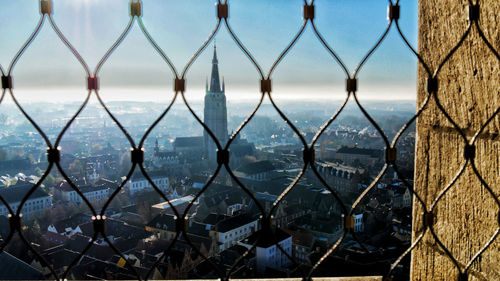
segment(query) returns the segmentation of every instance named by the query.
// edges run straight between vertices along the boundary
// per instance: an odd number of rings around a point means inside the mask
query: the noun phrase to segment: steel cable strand
[[[297,41],[302,35],[304,31],[308,21],[306,20],[305,19],[301,27],[290,43],[287,46],[280,54],[279,56],[274,62],[269,71],[267,75],[267,79],[270,79],[271,74],[284,57],[295,44]]]
[[[11,229],[10,225],[9,227],[9,233],[7,237],[2,241],[4,242],[0,244],[0,253],[2,253],[4,248],[4,247],[8,245],[12,237],[15,232],[15,230]],[[14,217],[15,213],[6,200],[1,196],[0,197],[0,203],[4,205],[6,207],[9,214],[8,215],[12,217],[13,215]]]
[[[71,45],[64,36],[59,30],[52,19],[53,18],[48,14],[49,21],[53,30],[55,31],[58,36],[69,49],[82,65],[88,76],[89,72],[88,68],[83,58],[79,54]],[[9,69],[10,74],[15,64],[22,54],[31,43],[38,33],[41,28],[44,18],[43,14],[41,20],[35,31],[30,38],[23,47],[18,53],[12,63]],[[66,130],[78,115],[84,107],[87,102],[90,95],[90,91],[85,101],[74,116],[70,120],[66,125],[59,135],[53,148],[57,148],[59,142],[62,136]],[[20,107],[20,105],[14,97],[12,91],[11,94],[17,106]],[[43,131],[39,128],[36,129],[43,132],[41,134],[46,140],[48,140],[46,136],[44,136]],[[21,107],[21,110],[26,117],[30,120],[30,119]],[[33,190],[27,194],[31,195],[34,190]],[[46,173],[47,175],[50,170],[50,167]],[[26,202],[23,200],[21,206]],[[48,143],[49,148],[52,146]]]
[[[437,204],[441,199],[454,185],[458,180],[465,170],[469,161],[467,158],[464,163],[456,174],[453,178],[438,195],[433,202],[430,209],[425,211],[430,214],[434,217],[434,209],[436,208]],[[444,251],[446,255],[452,262],[457,269],[459,273],[462,273],[461,268],[458,262],[446,246],[442,243],[437,235],[434,230],[433,226],[436,222],[435,221],[427,226],[431,234],[438,245]]]
[[[477,29],[477,31],[483,41],[487,46],[490,51],[494,54],[496,58],[500,61],[500,55],[498,51],[494,48],[484,34],[478,22],[479,21],[475,21],[475,25]]]
[[[251,54],[246,48],[233,31],[227,19],[224,19],[224,22],[227,29],[231,37],[235,42],[240,49],[241,49],[257,70],[262,80],[263,78],[264,80],[264,74],[261,67],[260,66],[255,59]]]
[[[108,199],[105,203],[101,210],[100,216],[105,218],[105,213],[111,202],[117,195],[122,189],[124,185],[128,182],[132,175],[134,171],[137,164],[133,163],[126,177],[121,183],[112,193]],[[138,280],[142,280],[141,277],[133,266],[124,256],[113,244],[108,238],[104,231],[100,231],[103,238],[114,252],[118,254],[119,256],[125,260],[127,266],[138,278]]]
[[[192,242],[188,237],[186,229],[181,229],[181,233],[189,246],[200,256],[201,256],[203,260],[209,263],[211,267],[217,271],[219,278],[224,279],[225,275],[219,267],[210,259],[203,254]],[[186,220],[189,211],[193,205],[196,200],[205,192],[215,179],[221,169],[222,165],[217,165],[217,167],[213,174],[198,193],[196,195],[186,208],[183,214],[181,219]],[[177,233],[180,231],[176,229]]]
[[[142,17],[137,17],[137,22],[141,30],[148,41],[154,48],[157,52],[168,65],[170,68],[176,79],[177,77],[178,79],[178,74],[176,68],[166,54],[159,46],[154,40],[148,31],[144,24],[142,20]]]
[[[279,241],[276,235],[276,231],[274,228],[271,232],[271,237],[272,235],[275,244],[279,251],[286,256],[286,258],[292,262],[293,264],[294,270],[292,273],[296,274],[297,270],[300,271],[300,275],[301,275],[303,280],[307,280],[307,274],[301,266],[302,264],[299,262],[280,245]],[[290,249],[292,250],[293,248],[293,243]]]
[[[15,65],[24,52],[34,39],[37,35],[41,29],[43,25],[45,17],[44,13],[40,18],[40,19],[34,30],[27,40],[16,54],[9,67],[7,71],[7,76],[10,76]]]
[[[314,22],[314,19],[311,20],[311,25],[314,33],[320,42],[324,47],[330,54],[343,70],[346,75],[347,78],[350,78],[350,73],[347,67],[341,59],[325,40],[317,28]]]
[[[154,262],[152,267],[149,269],[144,278],[144,280],[153,280],[148,278],[153,274],[153,273],[155,269],[160,269],[159,266],[161,261],[165,258],[172,248],[179,240],[180,234],[181,232],[176,231],[174,238],[172,238],[168,245],[165,249],[160,257]]]
[[[232,275],[237,268],[246,258],[250,253],[256,249],[258,243],[263,235],[263,233],[261,232],[257,234],[257,238],[249,248],[238,258],[226,272],[224,279],[226,280],[230,280],[232,276]]]
[[[195,53],[190,59],[184,68],[181,75],[181,79],[185,79],[187,72],[191,66],[214,37],[218,31],[221,23],[221,19],[218,19],[217,23],[214,29],[207,38],[202,45]],[[177,218],[179,219],[186,220],[187,215],[194,203],[209,186],[215,179],[221,169],[222,165],[218,164],[213,174],[206,183],[200,191],[188,205],[185,210],[181,218]],[[215,136],[207,126],[200,119],[195,113],[189,105],[186,99],[183,91],[180,92],[183,101],[186,106],[191,114],[196,120],[203,128],[214,142],[218,150],[221,150],[221,146]],[[198,255],[202,257],[204,261],[208,262],[212,268],[216,270],[220,278],[224,278],[224,274],[217,265],[214,264],[210,259],[200,252],[188,237],[186,229],[182,229],[181,233],[188,244]]]
[[[424,68],[429,77],[433,76],[432,75],[432,71],[431,71],[429,66],[428,65],[422,57],[411,45],[404,34],[403,33],[399,25],[399,20],[395,20],[395,22],[394,23],[399,34],[401,39],[403,40],[405,44],[416,57],[417,57],[418,61]]]
[[[160,196],[161,198],[167,202],[177,218],[181,218],[179,213],[175,207],[168,198],[158,187],[151,178],[145,169],[142,163],[137,164],[139,165],[140,170],[146,179],[153,188]],[[176,236],[172,240],[164,251],[160,258],[157,259],[157,260],[148,272],[145,278],[143,279],[147,280],[159,263],[162,258],[166,256],[167,252],[169,252],[172,246],[176,243],[178,235],[176,232]]]
[[[65,171],[61,166],[59,162],[54,162],[58,170],[66,181],[75,192],[81,197],[83,201],[87,206],[90,210],[93,216],[97,216],[97,212],[90,202],[68,176]]]
[[[21,230],[19,230],[18,233],[19,236],[22,241],[35,256],[38,260],[43,268],[43,266],[44,266],[48,268],[51,274],[55,279],[56,280],[61,280],[56,272],[52,266],[48,263],[46,259],[41,256],[34,248],[27,239],[23,235]]]
[[[309,163],[311,169],[322,185],[327,188],[337,202],[339,203],[342,210],[342,215],[346,216],[348,212],[346,207],[343,201],[339,196],[320,174],[317,169],[314,161]],[[322,127],[313,138],[312,142],[310,146],[312,149],[315,144],[324,131],[329,127],[343,110],[348,101],[350,97],[350,92],[348,92],[347,97],[342,105],[337,110],[334,114]],[[321,258],[317,261],[308,274],[307,278],[311,279],[315,269],[330,255],[336,250],[343,240],[345,236],[346,232],[344,231],[342,236],[337,240]]]
[[[472,158],[470,162],[471,166],[476,177],[478,178],[482,185],[488,192],[491,196],[495,202],[499,210],[497,215],[500,216],[500,201],[493,190],[481,175],[477,168],[475,164],[474,158]],[[465,270],[464,268],[464,273],[467,273],[470,268],[475,261],[488,249],[500,233],[500,224],[494,233],[490,238],[486,244],[476,253],[466,265]],[[496,110],[487,120],[475,134],[470,141],[469,146],[471,147],[475,147],[476,142],[479,136],[486,128],[491,122],[500,112],[500,106]]]
[[[427,230],[427,226],[423,231],[412,243],[409,248],[404,251],[396,260],[396,261],[392,263],[390,269],[387,274],[384,275],[383,278],[384,281],[392,281],[393,276],[392,275],[394,271],[404,258],[413,251],[413,250],[420,242],[423,238]]]
[[[0,96],[0,104],[1,104],[5,95],[6,91],[6,89],[4,88],[2,88],[2,92]],[[4,70],[3,69],[1,65],[0,66],[0,73],[2,77],[5,76]]]
[[[353,79],[357,79],[357,76],[360,70],[375,51],[379,47],[386,37],[391,28],[393,21],[391,20],[380,37],[378,39],[373,47],[371,48],[358,65],[353,75],[352,74]],[[366,119],[372,124],[383,140],[386,146],[386,149],[390,149],[390,143],[387,137],[384,132],[365,109],[358,100],[356,90],[353,90],[352,94],[357,105]],[[369,187],[366,188],[358,197],[352,206],[349,212],[349,216],[353,216],[354,211],[357,206],[366,195],[379,181],[384,174],[387,169],[388,165],[386,159],[386,163],[383,167],[379,174]],[[353,232],[351,234],[354,240],[359,243],[365,252],[369,252],[367,248],[357,237]]]
[[[135,17],[131,16],[130,20],[125,29],[111,47],[105,54],[98,63],[94,72],[94,77],[97,77],[97,75],[103,65],[114,51],[123,41],[131,29],[132,25],[134,21]],[[95,94],[99,102],[109,116],[119,128],[128,140],[132,147],[132,149],[136,149],[135,143],[133,139],[123,126],[115,116],[111,112],[105,104],[102,99],[98,91],[100,90],[94,89]]]
[[[86,197],[67,175],[64,169],[61,167],[59,162],[55,162],[57,169],[66,181],[70,186],[84,202],[91,212],[93,216],[97,216],[97,212],[90,202]],[[93,244],[97,237],[96,233],[94,233],[94,236],[85,247],[70,264],[63,273],[61,279],[64,280],[69,273],[76,264],[85,254],[90,248]]]
[[[105,62],[114,51],[121,43],[124,39],[130,30],[134,21],[135,17],[132,15],[128,24],[125,29],[111,47],[105,54],[98,63],[94,72],[94,78],[97,77],[98,72]],[[129,134],[122,125],[117,119],[110,111],[105,104],[101,98],[97,89],[94,89],[95,94],[99,102],[106,112],[119,128],[128,140],[131,145],[133,150],[137,149],[136,148],[135,143]],[[101,210],[101,216],[104,216],[105,212],[109,205],[122,189],[126,182],[128,182],[134,171],[137,163],[133,162],[133,163],[126,177],[121,183],[114,191],[105,203]],[[136,276],[141,281],[141,277],[137,271],[130,262],[124,256],[113,244],[109,239],[104,232],[101,231],[101,234],[111,249],[123,259],[128,269],[132,271]]]
[[[277,206],[282,200],[291,190],[297,183],[301,178],[305,172],[307,168],[307,163],[304,163],[304,165],[300,172],[295,178],[290,185],[288,185],[285,189],[279,196],[273,204],[273,205],[270,210],[270,215],[274,212],[277,207]],[[289,127],[293,130],[295,134],[297,134],[304,148],[304,149],[308,149],[308,146],[306,141],[299,130],[298,130],[286,116],[277,106],[271,96],[269,92],[268,94],[269,100],[270,100],[272,105],[274,108]]]
[[[77,51],[62,33],[57,26],[53,20],[51,15],[49,13],[48,15],[48,19],[51,26],[54,31],[60,39],[67,47],[70,50],[80,63],[84,69],[88,77],[89,75],[90,77],[90,71],[86,62],[85,61]]]
[[[184,92],[181,92],[181,96],[185,105],[188,109],[191,114],[196,120],[203,128],[214,142],[218,150],[221,152],[222,148],[217,138],[207,125],[198,117],[194,111],[190,106],[185,97]],[[204,193],[215,179],[219,172],[223,164],[217,163],[217,167],[214,173],[209,180],[205,185],[190,203],[187,207],[183,214],[182,218],[184,221],[187,217],[187,213],[197,199]],[[188,243],[204,260],[209,262],[212,267],[215,268],[218,273],[220,278],[224,278],[225,275],[219,267],[217,266],[209,259],[198,250],[190,240],[185,229],[182,230],[184,237]]]
[[[459,41],[446,56],[435,71],[434,73],[434,77],[437,77],[440,71],[445,64],[455,53],[462,45],[466,38],[470,33],[472,27],[472,23],[470,21],[466,30],[461,37]],[[440,102],[436,91],[433,92],[433,97],[437,106],[439,110],[452,125],[462,138],[465,144],[468,145],[469,143],[468,139],[463,131],[451,117],[447,112]],[[465,169],[469,161],[467,158],[465,162],[449,185],[440,192],[432,204],[430,212],[432,213],[435,207],[440,200],[451,188],[461,175]],[[430,227],[431,233],[434,238],[438,244],[452,261],[455,266],[458,270],[460,274],[464,274],[458,262],[455,258],[443,243],[439,239],[431,225]],[[483,178],[479,177],[480,181]],[[497,233],[493,235],[496,237]],[[479,255],[475,257],[476,259]],[[469,266],[467,269],[471,267]]]
[[[440,63],[433,73],[432,78],[436,80],[440,71],[445,64],[455,53],[462,45],[466,38],[470,32],[472,25],[473,24],[469,23],[467,28],[459,40]],[[468,162],[467,158],[465,162],[455,176],[447,186],[439,192],[438,196],[436,197],[431,206],[430,210],[426,210],[427,213],[433,214],[435,207],[442,197],[448,192],[464,171]],[[465,143],[468,144],[467,138],[465,134],[452,118],[449,115],[439,101],[437,94],[437,90],[430,91],[439,110],[452,125],[462,138]],[[439,238],[435,232],[432,224],[427,226],[427,227],[436,242],[446,255],[452,262],[457,269],[460,274],[462,274],[461,268],[458,262],[445,245],[441,242]]]
[[[314,264],[309,273],[308,279],[311,280],[315,270],[317,269],[319,265],[339,247],[345,238],[347,234],[347,231],[344,230],[341,236],[327,252]]]
[[[162,192],[160,190],[151,178],[145,169],[143,163],[139,163],[139,167],[141,171],[147,180],[152,186],[157,193],[169,204],[172,210],[174,210],[176,217],[180,217],[180,216],[176,208],[172,204],[166,195]],[[154,122],[147,130],[140,142],[137,149],[142,149],[144,143],[146,139],[149,134],[153,129],[163,118],[169,111],[175,102],[177,95],[176,91],[172,100],[164,111]],[[178,232],[172,241],[169,245],[165,250],[161,257],[157,260],[148,272],[145,278],[146,281],[152,273],[155,267],[157,267],[161,260],[176,242],[178,237]]]
[[[201,53],[212,40],[218,31],[221,23],[221,20],[219,19],[214,29],[206,40],[190,59],[184,68],[181,75],[181,79],[185,79],[188,70]]]
[[[8,212],[10,216],[14,215],[14,213],[10,206],[4,198],[0,195],[0,203],[4,205],[7,209]],[[5,239],[0,245],[0,253],[2,253],[3,249],[8,243],[10,240],[12,235],[13,235],[12,231],[9,226],[9,232],[8,239]],[[0,106],[2,102],[6,92],[6,89],[4,88],[3,87],[2,92],[0,98]],[[1,76],[4,76],[5,74],[1,65],[0,66],[0,72]]]
[[[238,38],[230,26],[228,21],[224,18],[224,22],[227,28],[230,35],[237,45],[244,53],[255,67],[257,70],[262,80],[265,78],[260,66],[253,57],[243,44]],[[229,150],[231,144],[244,127],[246,126],[255,115],[258,110],[262,104],[263,100],[265,96],[265,92],[262,91],[260,99],[257,105],[246,119],[240,124],[236,130],[229,139],[224,148],[224,150]],[[245,193],[249,195],[251,199],[256,205],[259,209],[263,218],[268,216],[267,215],[264,209],[253,193],[235,176],[228,164],[229,163],[223,163],[230,176],[238,185]],[[244,259],[249,253],[255,249],[261,238],[259,236],[249,249],[238,259],[236,261],[227,272],[226,277],[228,280],[236,268]]]
[[[101,234],[103,238],[112,250],[120,256],[120,258],[124,260],[125,262],[125,264],[129,270],[131,270],[134,275],[136,275],[138,281],[142,281],[142,279],[140,275],[133,265],[131,263],[120,251],[109,239],[105,234],[103,231]]]
[[[271,75],[275,69],[282,60],[288,53],[302,35],[308,22],[309,21],[305,19],[298,33],[294,36],[292,40],[280,54],[271,67],[267,75],[267,79],[270,79]],[[293,189],[304,174],[307,168],[307,163],[304,163],[303,167],[300,172],[291,183],[285,189],[278,197],[271,208],[266,220],[270,220],[272,215],[275,211],[277,207],[286,195]],[[299,138],[303,146],[304,150],[308,149],[307,143],[301,133],[289,120],[286,116],[279,108],[275,103],[272,97],[270,92],[267,92],[268,97],[272,105],[277,112],[280,116],[294,132]],[[277,245],[278,249],[289,258],[291,257],[282,248],[278,243]],[[274,232],[272,232],[275,242],[277,240]],[[290,259],[296,264],[296,259],[292,258]],[[305,279],[305,272],[301,269],[302,273]]]
[[[66,181],[70,186],[80,197],[90,210],[95,217],[97,212],[90,202],[79,189],[72,181],[67,175],[62,167],[61,167],[59,162],[55,162],[56,166],[58,170]],[[63,136],[67,130],[84,108],[88,102],[92,93],[89,89],[86,99],[79,109],[65,126],[57,138],[56,142],[54,146],[57,148]],[[69,272],[84,255],[90,248],[95,239],[94,237],[87,245],[82,252],[78,254],[76,258],[71,262],[62,275],[62,279],[66,279],[66,277]]]
[[[96,241],[98,237],[98,233],[96,232],[95,231],[91,239],[87,245],[86,245],[82,251],[78,253],[76,258],[72,260],[72,262],[68,265],[66,269],[63,273],[61,277],[61,280],[67,280],[67,277],[70,273],[73,268],[83,257],[88,250],[92,247],[94,242]]]
[[[21,201],[19,205],[15,214],[16,217],[21,218],[21,211],[25,204],[28,199],[35,191],[41,184],[49,174],[53,165],[53,162],[49,162],[49,164],[47,168],[44,172],[40,179],[36,182],[24,196]],[[17,232],[22,241],[41,263],[43,267],[43,265],[47,266],[51,273],[55,278],[57,280],[59,280],[59,277],[52,266],[41,256],[27,240],[22,233],[22,228],[21,230],[22,224],[19,222]]]
[[[176,79],[178,78],[177,70],[173,64],[165,53],[154,40],[148,31],[143,22],[141,17],[137,17],[137,22],[141,30],[148,41],[152,45],[156,51],[169,66],[173,74]],[[178,94],[176,90],[172,99],[165,110],[164,110],[160,116],[156,118],[154,122],[149,127],[141,139],[138,145],[138,149],[142,149],[144,143],[146,139],[150,133],[164,117],[168,113],[175,102]],[[147,172],[144,167],[142,163],[139,163],[139,167],[142,173],[154,189],[169,205],[174,212],[176,217],[181,218],[176,208],[172,204],[168,198],[157,186],[152,180]],[[161,261],[168,253],[178,240],[179,232],[176,232],[175,237],[171,240],[169,244],[160,257],[155,261],[153,265],[148,271],[145,277],[145,280],[148,280],[155,268],[158,268],[158,266]]]

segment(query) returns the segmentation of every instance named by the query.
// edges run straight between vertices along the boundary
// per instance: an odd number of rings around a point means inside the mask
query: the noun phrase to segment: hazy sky
[[[231,0],[229,23],[240,39],[254,56],[266,74],[274,61],[299,30],[302,23],[302,0]],[[143,20],[153,37],[171,59],[179,73],[216,26],[214,0],[143,0]],[[388,23],[386,17],[388,0],[316,0],[316,22],[318,29],[352,72],[363,57],[383,32]],[[129,0],[54,0],[54,20],[61,30],[80,53],[92,71],[100,59],[121,33],[129,21]],[[104,65],[100,73],[101,93],[114,93],[124,99],[147,99],[146,95],[172,94],[172,75],[169,68],[153,50],[135,23],[127,37]],[[77,61],[56,36],[47,20],[38,36],[17,64],[13,72],[16,91],[25,91],[38,98],[50,95],[50,90],[57,87],[60,99],[71,99],[72,91],[85,91],[85,73]],[[309,25],[298,42],[272,75],[274,92],[289,98],[345,96],[344,73],[322,46]],[[366,64],[359,74],[359,94],[374,99],[415,99],[416,60],[405,46],[394,26],[385,41]],[[5,71],[18,50],[35,27],[40,17],[37,0],[0,0],[0,11],[2,40],[0,40],[0,63]],[[258,93],[259,77],[256,70],[232,40],[222,25],[216,37],[221,77],[225,79],[227,92],[233,93],[233,98],[243,98]],[[210,73],[213,44],[211,44],[191,67],[187,75],[187,94],[198,97],[203,95],[205,79]],[[400,24],[409,41],[416,47],[417,32],[417,1],[401,1],[401,17]],[[143,90],[145,94],[137,97],[137,90]]]

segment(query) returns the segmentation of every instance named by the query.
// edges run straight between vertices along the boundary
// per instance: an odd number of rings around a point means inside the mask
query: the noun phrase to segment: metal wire
[[[438,218],[435,214],[436,207],[443,198],[463,175],[466,168],[470,166],[474,174],[500,209],[500,200],[491,187],[483,178],[477,168],[474,159],[464,155],[464,161],[455,175],[441,190],[429,206],[401,173],[397,163],[392,159],[387,159],[377,176],[349,207],[318,171],[314,158],[314,146],[325,131],[337,118],[352,98],[363,115],[376,130],[384,142],[386,151],[395,150],[400,138],[433,101],[439,111],[452,125],[461,138],[465,149],[475,149],[477,139],[491,121],[498,117],[500,108],[496,110],[469,140],[465,132],[449,114],[439,100],[437,88],[428,88],[427,95],[416,112],[401,128],[391,140],[363,106],[358,97],[356,87],[347,87],[344,101],[314,136],[309,145],[301,132],[289,119],[275,102],[270,88],[262,88],[260,99],[255,107],[230,137],[226,144],[221,143],[210,129],[195,112],[186,99],[184,89],[175,89],[171,101],[141,137],[138,145],[102,99],[98,87],[89,88],[85,99],[57,136],[54,145],[42,129],[18,101],[12,87],[3,87],[0,99],[0,105],[7,93],[22,114],[42,137],[47,145],[49,163],[41,177],[23,197],[15,212],[1,195],[0,201],[8,210],[11,226],[9,234],[0,246],[0,252],[12,241],[12,237],[17,233],[25,245],[51,273],[53,278],[57,280],[65,279],[78,262],[101,235],[115,253],[121,257],[132,274],[139,280],[151,278],[154,271],[181,238],[214,269],[221,280],[228,280],[242,262],[261,240],[272,239],[284,256],[291,260],[303,280],[310,280],[318,267],[327,257],[336,251],[349,234],[367,251],[352,229],[345,227],[339,239],[323,254],[319,260],[306,271],[300,265],[298,261],[279,245],[272,222],[274,213],[282,201],[296,186],[309,168],[319,181],[330,193],[340,207],[344,222],[354,214],[356,208],[376,186],[391,165],[399,178],[408,189],[424,211],[424,221],[419,236],[413,238],[413,242],[408,249],[397,258],[383,278],[389,280],[397,266],[420,243],[428,231],[444,253],[455,266],[460,275],[467,275],[472,265],[494,242],[500,234],[500,225],[487,242],[465,265],[461,265],[435,232],[434,225]],[[96,210],[62,168],[57,157],[51,157],[58,153],[61,140],[71,125],[87,105],[93,93],[105,111],[129,142],[133,153],[142,153],[144,144],[150,133],[169,112],[179,95],[182,102],[196,121],[201,125],[215,144],[219,152],[228,152],[233,142],[258,111],[267,96],[273,108],[299,138],[304,150],[304,164],[298,174],[273,203],[270,212],[266,212],[251,190],[234,174],[227,161],[217,161],[216,169],[182,214],[175,207],[169,199],[152,180],[141,161],[134,160],[125,178],[113,192],[100,211]],[[499,53],[486,38],[477,19],[471,19],[459,40],[433,70],[429,65],[407,40],[399,25],[399,1],[388,0],[389,8],[397,11],[398,15],[390,18],[388,24],[373,45],[351,73],[349,69],[322,35],[315,24],[314,17],[314,0],[309,3],[304,0],[305,10],[312,7],[312,14],[304,14],[304,19],[297,33],[274,61],[266,73],[232,28],[227,14],[219,13],[217,24],[207,38],[186,64],[180,74],[167,55],[156,42],[143,23],[141,13],[131,15],[128,23],[122,32],[98,63],[92,73],[86,62],[58,28],[50,13],[42,13],[39,21],[34,30],[12,60],[6,73],[0,65],[1,77],[12,76],[15,65],[36,38],[47,17],[53,31],[79,62],[89,79],[98,79],[99,72],[108,59],[126,38],[133,25],[136,21],[146,39],[169,67],[175,80],[184,82],[189,69],[214,38],[223,23],[226,27],[229,35],[240,50],[255,68],[261,81],[270,80],[279,65],[302,36],[309,24],[318,40],[345,74],[346,81],[357,83],[357,77],[362,68],[383,42],[393,26],[411,55],[415,56],[427,75],[428,80],[439,80],[439,73],[461,47],[468,36],[475,31],[494,56],[500,61]],[[190,210],[196,201],[212,184],[222,168],[244,193],[248,195],[261,213],[261,225],[268,230],[272,237],[260,236],[246,252],[226,271],[222,269],[200,251],[189,238],[185,225]],[[92,214],[94,222],[94,236],[59,277],[52,265],[39,254],[24,236],[21,227],[21,210],[28,199],[44,181],[54,166],[71,187],[81,198]],[[105,214],[110,204],[130,179],[137,167],[160,197],[168,203],[179,222],[175,236],[154,264],[145,275],[141,275],[109,239],[105,230]],[[217,0],[218,7],[228,6],[228,1]],[[425,223],[426,218],[432,218],[433,223]],[[469,6],[479,5],[469,0]]]

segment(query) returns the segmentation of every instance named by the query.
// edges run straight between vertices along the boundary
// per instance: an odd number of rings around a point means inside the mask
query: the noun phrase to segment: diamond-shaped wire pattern
[[[466,278],[470,267],[495,240],[500,232],[499,225],[489,241],[481,248],[465,266],[460,264],[436,234],[434,226],[439,219],[435,212],[436,206],[463,173],[469,164],[475,175],[500,208],[500,201],[492,189],[481,176],[474,161],[477,139],[490,122],[498,116],[500,107],[494,112],[472,138],[468,138],[466,134],[446,111],[438,97],[440,73],[446,62],[453,56],[473,30],[477,31],[483,42],[500,62],[500,56],[485,36],[479,24],[479,5],[469,1],[469,11],[462,16],[469,19],[468,26],[458,42],[449,52],[434,71],[409,43],[400,28],[398,21],[401,15],[399,1],[388,0],[388,25],[377,41],[359,63],[354,72],[350,71],[333,49],[322,36],[315,24],[315,10],[314,1],[310,2],[304,1],[303,22],[299,31],[277,58],[266,73],[235,33],[230,24],[230,5],[226,2],[217,2],[216,16],[218,21],[212,33],[191,58],[180,73],[149,33],[142,20],[142,3],[138,1],[130,1],[130,19],[125,29],[99,62],[92,73],[85,61],[58,28],[53,19],[52,0],[40,0],[41,16],[36,28],[15,56],[7,70],[0,68],[2,79],[2,89],[1,102],[6,95],[10,96],[19,110],[43,138],[47,146],[47,154],[48,166],[39,180],[22,199],[17,211],[13,210],[2,196],[0,201],[9,211],[10,233],[0,248],[1,252],[16,233],[42,264],[47,266],[55,280],[65,279],[79,259],[85,255],[100,235],[124,261],[126,266],[139,280],[152,278],[156,267],[181,237],[216,271],[221,279],[226,280],[230,278],[239,265],[261,239],[272,239],[276,244],[278,241],[272,215],[283,198],[293,190],[309,167],[325,188],[329,190],[342,211],[343,233],[333,245],[316,263],[309,267],[301,267],[299,262],[277,243],[279,250],[292,261],[297,270],[296,274],[307,280],[311,279],[319,265],[330,255],[335,252],[349,233],[357,240],[353,231],[354,211],[370,191],[374,189],[390,165],[413,195],[415,204],[420,204],[425,211],[422,215],[422,231],[418,237],[414,237],[412,245],[393,263],[385,278],[389,281],[398,264],[421,242],[423,237],[428,231],[458,270],[460,278]],[[224,146],[210,129],[196,114],[185,97],[186,73],[224,24],[229,34],[247,58],[255,67],[260,76],[261,90],[260,100],[252,112],[241,124]],[[46,134],[17,101],[13,83],[15,65],[21,59],[24,52],[36,38],[42,26],[46,21],[79,62],[86,73],[88,91],[85,100],[59,133],[55,142],[51,142]],[[136,22],[144,36],[169,67],[175,78],[173,99],[136,144],[126,129],[109,109],[99,93],[99,73],[106,61],[126,38],[129,31]],[[320,42],[345,73],[346,83],[346,95],[343,103],[312,139],[311,143],[307,142],[300,131],[274,101],[272,93],[272,75],[278,66],[301,37],[309,24]],[[192,115],[208,134],[217,147],[217,167],[208,181],[183,212],[179,212],[148,174],[143,164],[144,156],[144,142],[150,133],[169,111],[179,96]],[[92,94],[96,97],[100,104],[130,143],[132,165],[126,176],[106,202],[100,211],[96,210],[60,165],[60,142],[65,133],[86,106]],[[303,165],[301,171],[285,189],[273,204],[270,211],[266,212],[251,190],[235,176],[229,165],[229,150],[233,141],[258,111],[265,97],[269,99],[275,110],[299,138],[303,146]],[[188,213],[194,203],[214,181],[222,168],[253,201],[261,212],[261,230],[270,236],[261,236],[246,253],[241,256],[228,271],[223,271],[194,245],[187,234]],[[391,141],[385,133],[360,103],[357,93],[358,75],[361,69],[386,37],[392,28],[396,31],[427,74],[427,96],[416,113],[399,131]],[[82,199],[91,212],[94,235],[83,250],[61,274],[57,273],[50,264],[35,250],[22,233],[22,208],[28,199],[40,186],[52,169],[57,169],[71,187]],[[321,175],[316,164],[314,146],[330,124],[335,121],[350,100],[353,100],[364,116],[375,128],[384,141],[386,153],[385,164],[375,179],[358,197],[351,206],[347,205]],[[176,217],[175,223],[176,233],[161,257],[147,273],[139,272],[112,243],[106,234],[106,211],[112,201],[124,187],[136,169],[140,170],[154,189],[170,206]],[[463,166],[443,189],[431,204],[426,204],[422,198],[404,178],[397,164],[397,153],[396,146],[400,138],[414,121],[423,113],[432,101],[460,135],[464,144]]]

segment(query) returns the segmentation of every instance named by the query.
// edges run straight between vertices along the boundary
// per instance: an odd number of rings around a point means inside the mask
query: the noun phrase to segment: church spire
[[[214,43],[214,52],[212,62],[212,70],[210,84],[210,92],[221,92],[220,81],[219,77],[218,64],[217,56],[216,51],[216,46]]]

